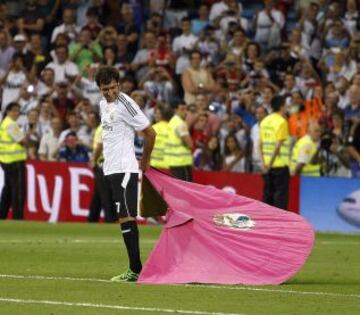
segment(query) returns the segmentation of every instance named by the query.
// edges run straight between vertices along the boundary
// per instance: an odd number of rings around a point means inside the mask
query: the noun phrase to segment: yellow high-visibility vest
[[[192,155],[191,151],[183,142],[181,138],[177,135],[176,131],[177,127],[184,123],[185,123],[178,115],[174,115],[169,122],[169,135],[166,142],[166,161],[169,167],[176,167],[187,166],[192,165]]]
[[[151,156],[150,165],[154,167],[164,169],[169,169],[168,160],[166,157],[166,144],[169,134],[169,122],[165,121],[160,121],[152,126],[153,128],[156,132],[156,138],[153,150],[151,154]]]
[[[97,128],[94,135],[93,140],[93,151],[94,153],[96,148],[98,144],[98,143],[102,143],[101,139],[102,137],[102,125],[100,124]],[[101,153],[96,161],[95,161],[98,166],[102,167],[104,160],[103,153]]]
[[[260,124],[260,135],[262,147],[262,153],[265,166],[270,163],[271,157],[274,151],[278,140],[277,135],[279,131],[283,124],[286,124],[286,139],[281,146],[279,154],[276,157],[272,165],[272,168],[277,168],[282,167],[289,166],[290,151],[289,148],[290,144],[289,140],[287,120],[278,113],[274,113],[269,115],[262,120]]]
[[[6,164],[22,161],[26,160],[26,151],[24,147],[20,144],[14,141],[14,140],[9,134],[7,130],[8,126],[15,122],[11,118],[7,116],[2,122],[0,126],[0,162]]]
[[[314,155],[315,155],[317,151],[317,147],[309,135],[305,135],[296,142],[293,149],[292,153],[291,164],[291,171],[294,172],[297,164],[298,164],[298,160],[300,152],[301,149],[304,145],[308,147],[309,152],[308,152],[312,159]],[[305,165],[304,165],[301,171],[301,175],[304,176],[313,176],[317,177],[320,176],[320,164],[307,164]]]

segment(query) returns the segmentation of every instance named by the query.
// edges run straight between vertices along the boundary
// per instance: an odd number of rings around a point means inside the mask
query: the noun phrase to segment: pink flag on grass
[[[310,253],[314,242],[314,232],[310,224],[305,221],[300,215],[284,211],[257,201],[244,197],[227,193],[212,187],[181,181],[151,168],[145,175],[151,184],[168,206],[167,217],[167,222],[160,238],[147,261],[137,283],[161,284],[192,283],[235,284],[258,285],[271,285],[283,283],[295,274],[302,267]]]

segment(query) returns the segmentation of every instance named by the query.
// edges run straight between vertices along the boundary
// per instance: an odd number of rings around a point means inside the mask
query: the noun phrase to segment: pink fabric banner
[[[299,215],[281,210],[251,199],[222,191],[212,187],[181,181],[151,168],[145,175],[169,206],[167,214],[167,222],[159,240],[144,267],[137,283],[162,284],[187,283],[206,283],[260,285],[271,285],[283,283],[295,274],[302,267],[310,253],[314,242],[314,232],[312,227]]]

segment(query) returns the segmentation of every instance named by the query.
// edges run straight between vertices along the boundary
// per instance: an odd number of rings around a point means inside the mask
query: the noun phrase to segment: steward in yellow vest
[[[308,134],[299,139],[295,144],[292,152],[291,165],[291,175],[314,176],[320,176],[320,167],[318,153],[319,143],[321,135],[320,125],[313,123],[308,128]]]
[[[188,181],[192,181],[192,149],[193,145],[187,125],[185,121],[186,115],[186,105],[182,103],[178,103],[175,110],[175,115],[170,119],[169,124],[169,135],[166,142],[166,154],[167,162],[170,168],[171,173],[176,177],[180,179]]]
[[[24,204],[26,193],[26,171],[25,166],[26,154],[26,150],[24,146],[27,141],[27,138],[22,131],[16,121],[20,114],[20,107],[18,103],[12,102],[7,107],[5,111],[5,117],[1,123],[0,128],[0,163],[4,173],[4,185],[1,196],[0,203],[0,219],[6,219],[10,208],[13,210],[13,219],[20,220],[24,218]]]
[[[168,107],[158,106],[155,110],[155,119],[156,123],[152,126],[157,134],[155,141],[154,147],[151,156],[150,165],[157,168],[164,169],[169,169],[169,158],[167,155],[167,150],[166,143],[167,143],[170,131],[169,120],[171,119],[173,112]]]
[[[260,124],[260,140],[261,154],[263,162],[264,185],[263,200],[266,203],[282,209],[287,209],[288,202],[289,180],[289,159],[290,155],[289,150],[289,140],[288,123],[286,118],[286,111],[285,98],[281,96],[274,96],[271,102],[273,113],[264,118]]]

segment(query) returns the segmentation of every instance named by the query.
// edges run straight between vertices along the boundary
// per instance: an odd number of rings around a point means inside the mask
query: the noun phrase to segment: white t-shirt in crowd
[[[103,166],[104,174],[108,175],[116,173],[125,173],[129,172],[134,173],[138,173],[139,169],[138,163],[136,159],[134,145],[135,131],[141,131],[147,128],[151,123],[140,109],[136,102],[124,93],[120,93],[118,98],[114,103],[109,103],[104,99],[100,101],[101,122],[103,130],[102,136],[103,142],[104,165]]]
[[[260,166],[262,161],[261,157],[260,142],[260,132],[259,123],[257,123],[251,128],[250,135],[253,146],[252,147],[252,163],[256,165]]]
[[[66,33],[69,37],[71,41],[74,41],[75,40],[78,33],[79,33],[81,29],[77,24],[69,25],[62,24],[56,27],[55,27],[52,33],[51,39],[51,43],[53,43],[56,39],[57,35],[61,33]]]
[[[18,98],[20,93],[20,89],[26,81],[26,77],[25,73],[21,71],[19,72],[10,71],[8,75],[6,80],[3,85],[2,102],[2,112],[4,112],[6,107],[9,103],[14,101]]]
[[[177,58],[176,65],[176,74],[181,74],[186,68],[190,66],[190,63],[189,58],[187,53],[183,53],[183,48],[187,49],[189,51],[193,49],[198,39],[198,37],[197,37],[191,33],[189,35],[183,34],[175,38],[172,45],[172,50],[176,53],[181,55]]]
[[[219,1],[221,2],[214,3],[211,8],[209,16],[209,20],[212,22],[218,17],[222,14],[228,10],[229,10],[229,6],[224,2],[226,1]],[[239,9],[240,13],[242,10],[242,6],[240,2],[239,4]]]
[[[263,10],[258,13],[256,28],[255,41],[259,43],[267,43],[270,35],[270,32],[273,22],[265,10]],[[285,19],[281,11],[274,9],[272,9],[270,13],[272,18],[277,24],[280,28],[281,29],[284,27],[285,23]]]
[[[50,132],[43,135],[41,139],[38,151],[39,154],[41,154],[45,155],[46,159],[47,160],[52,161],[56,161],[56,157],[55,154],[57,151],[59,147],[59,141],[58,137],[54,136],[53,131],[50,131]]]
[[[79,85],[80,85],[83,97],[89,99],[90,102],[92,106],[98,106],[99,103],[102,98],[102,96],[98,86],[97,87],[96,81],[87,79],[88,78],[82,78]]]
[[[54,70],[55,78],[55,82],[61,82],[68,81],[69,77],[74,77],[76,76],[80,73],[76,64],[70,61],[66,61],[65,63],[61,64],[55,62],[51,62],[46,65],[46,68],[50,68]]]

